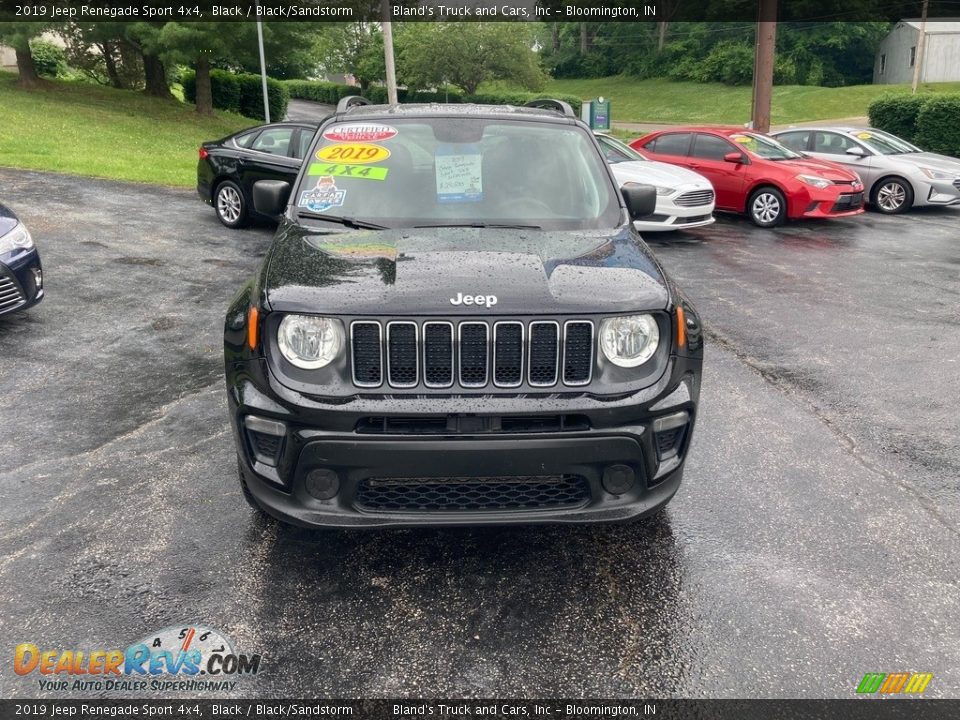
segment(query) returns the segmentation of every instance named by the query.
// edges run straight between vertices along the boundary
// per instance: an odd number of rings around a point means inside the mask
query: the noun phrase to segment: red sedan
[[[837,164],[804,156],[789,149],[767,136],[737,128],[688,128],[658,131],[633,141],[629,144],[652,159],[686,167],[708,177],[716,190],[716,210],[747,214],[759,227],[771,227],[781,224],[785,219],[833,217],[855,215],[863,212],[863,185],[857,174]]]

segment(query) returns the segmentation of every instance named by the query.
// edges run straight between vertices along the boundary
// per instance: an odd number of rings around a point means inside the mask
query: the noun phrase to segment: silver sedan
[[[903,212],[916,206],[943,206],[960,204],[960,159],[927,152],[902,139],[883,131],[869,128],[839,127],[806,127],[786,129],[772,134],[783,144],[797,151],[819,158],[843,164],[860,175],[869,201],[878,211],[890,214]]]

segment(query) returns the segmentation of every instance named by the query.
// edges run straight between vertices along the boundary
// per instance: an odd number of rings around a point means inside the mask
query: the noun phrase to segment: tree
[[[240,23],[206,22],[170,22],[164,24],[158,35],[158,46],[163,48],[165,56],[175,61],[189,64],[194,67],[196,75],[196,112],[201,115],[213,115],[212,91],[210,75],[211,66],[215,60],[229,57],[231,40]]]
[[[353,23],[326,23],[315,39],[314,48],[321,68],[327,73],[351,73],[360,85],[362,91],[366,91],[371,83],[385,80],[385,69],[382,34],[376,24],[360,22]]]
[[[39,85],[40,80],[30,47],[30,40],[38,36],[51,27],[51,23],[23,22],[5,22],[0,24],[0,42],[14,48],[19,75],[17,83],[20,87],[31,88]]]
[[[538,54],[532,51],[532,38],[530,28],[524,23],[490,22],[437,22],[433,23],[410,23],[403,25],[397,36],[398,75],[406,85],[422,89],[452,84],[461,88],[468,94],[474,94],[482,82],[504,79],[530,90],[541,90],[547,77],[540,66]]]

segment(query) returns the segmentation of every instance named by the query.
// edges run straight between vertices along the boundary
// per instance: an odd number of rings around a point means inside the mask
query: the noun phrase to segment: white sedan
[[[596,133],[596,139],[620,187],[630,183],[653,185],[657,190],[657,201],[655,214],[634,222],[636,229],[646,232],[669,231],[705,226],[714,222],[715,192],[709,180],[697,173],[682,167],[649,160],[625,144],[608,135]]]

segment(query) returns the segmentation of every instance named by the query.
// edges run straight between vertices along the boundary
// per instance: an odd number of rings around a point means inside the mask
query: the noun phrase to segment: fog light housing
[[[336,496],[339,491],[340,483],[337,473],[329,469],[318,468],[308,472],[305,478],[305,487],[308,493],[313,497],[319,500],[329,500]]]
[[[632,489],[635,485],[636,477],[634,470],[627,465],[619,464],[615,464],[607,467],[604,471],[602,479],[602,487],[609,493],[615,495],[623,495]]]
[[[251,450],[254,457],[257,461],[274,468],[278,465],[286,435],[286,427],[284,423],[255,416],[247,416],[244,421]]]

